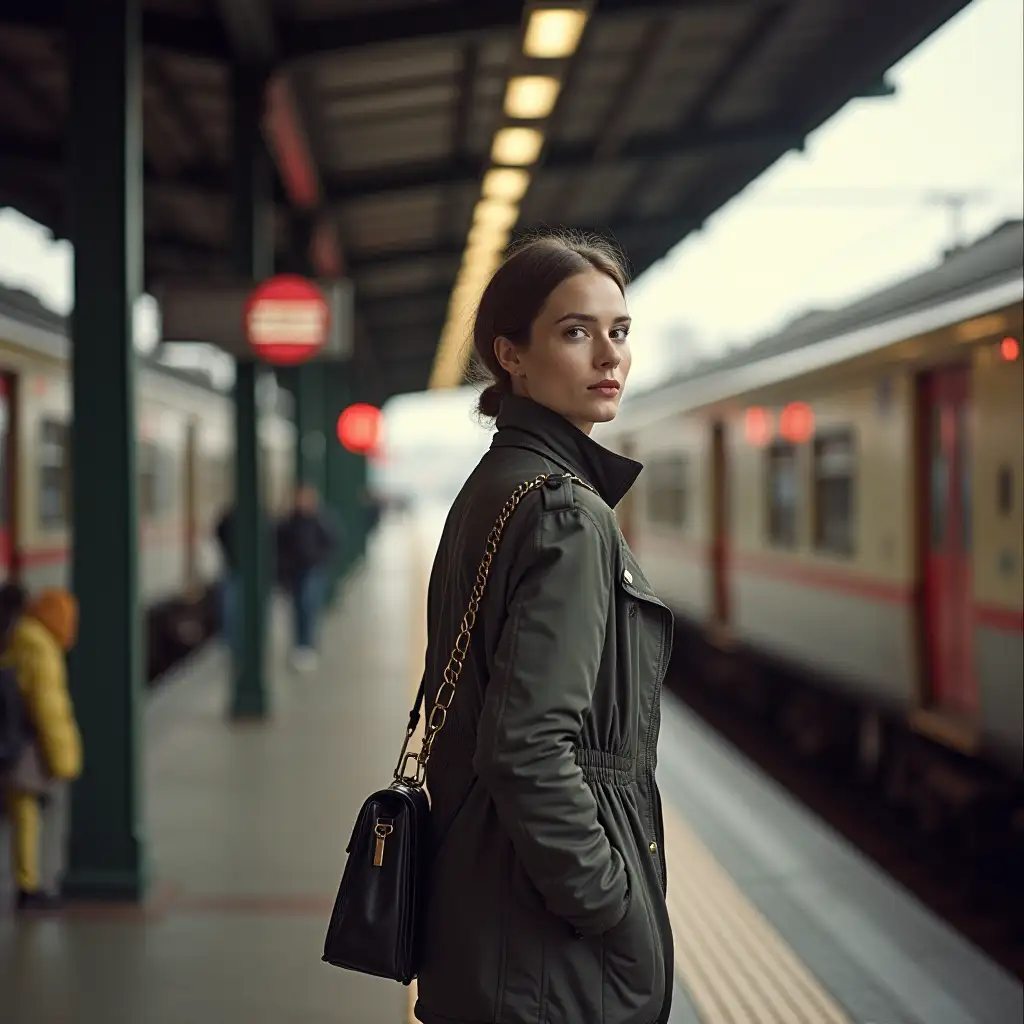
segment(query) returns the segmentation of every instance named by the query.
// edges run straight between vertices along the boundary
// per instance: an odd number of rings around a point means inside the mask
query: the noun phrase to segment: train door
[[[729,548],[728,525],[729,518],[727,440],[725,423],[717,421],[712,425],[711,468],[712,528],[711,532],[712,602],[714,622],[723,627],[728,625],[730,616],[729,597]]]
[[[16,507],[17,483],[17,437],[15,412],[18,380],[13,373],[0,373],[0,573],[4,578],[16,580],[20,577],[19,548],[17,541],[17,511]]]
[[[926,697],[933,710],[959,716],[972,716],[978,709],[977,681],[973,661],[972,513],[970,430],[970,367],[958,366],[926,374],[921,383],[923,442],[921,448],[925,485],[925,519],[923,568],[924,628],[928,688]]]

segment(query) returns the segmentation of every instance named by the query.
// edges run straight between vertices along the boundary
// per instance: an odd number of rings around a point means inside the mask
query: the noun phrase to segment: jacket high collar
[[[606,503],[613,509],[632,486],[642,469],[642,464],[606,449],[558,413],[530,399],[510,394],[503,398],[496,422],[497,430],[490,447],[518,447],[530,449],[552,460],[564,470],[580,477],[596,489]]]

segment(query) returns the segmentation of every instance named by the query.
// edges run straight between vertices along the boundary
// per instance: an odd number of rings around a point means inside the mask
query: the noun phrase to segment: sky
[[[629,291],[634,359],[629,387],[641,389],[698,358],[750,343],[806,309],[840,304],[935,262],[952,239],[951,215],[938,198],[950,192],[970,195],[963,217],[963,231],[968,241],[1024,211],[1024,0],[976,0],[886,75],[897,88],[896,97],[854,100],[809,138],[804,152],[785,156],[634,283]],[[422,474],[430,463],[422,452],[447,450],[463,461],[486,444],[487,432],[472,415],[472,389],[397,398],[388,404],[386,421],[389,449],[415,457]],[[47,304],[64,313],[71,305],[71,253],[67,243],[53,244],[45,231],[9,209],[0,211],[0,281],[36,292]],[[148,349],[156,339],[156,312],[151,299],[142,298],[136,313],[137,344]]]

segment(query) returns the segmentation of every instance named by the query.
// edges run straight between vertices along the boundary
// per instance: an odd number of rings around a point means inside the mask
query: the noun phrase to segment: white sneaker
[[[292,667],[297,671],[303,673],[308,673],[314,671],[318,665],[318,656],[315,650],[308,648],[297,648],[292,652],[291,659]]]

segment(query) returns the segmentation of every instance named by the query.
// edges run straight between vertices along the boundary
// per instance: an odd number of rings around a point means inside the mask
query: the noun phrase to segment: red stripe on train
[[[899,583],[867,579],[833,567],[783,561],[779,557],[758,553],[734,551],[725,559],[739,571],[801,584],[812,587],[836,591],[876,602],[904,606],[916,604],[915,588]],[[1024,633],[1024,611],[977,603],[973,611],[976,624],[1004,632]],[[711,549],[697,542],[686,542],[685,546],[687,557],[711,563]]]

